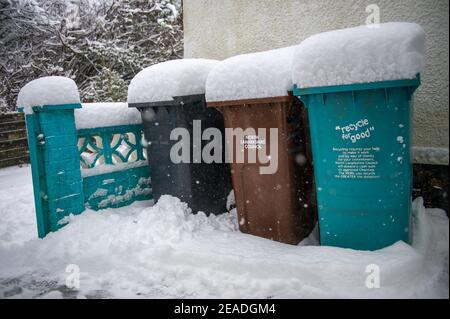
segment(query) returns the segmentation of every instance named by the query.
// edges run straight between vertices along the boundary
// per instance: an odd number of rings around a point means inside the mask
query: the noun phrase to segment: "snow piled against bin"
[[[72,79],[60,76],[48,76],[46,77],[42,77],[29,82],[19,92],[17,100],[17,107],[23,107],[25,113],[29,114],[33,113],[32,107],[35,106],[52,105],[73,104],[80,104],[80,98],[77,85]]]
[[[211,70],[206,83],[206,98],[207,102],[238,100],[286,96],[293,88],[291,73],[292,60],[295,46],[261,52],[240,55],[229,58],[221,62]]]
[[[218,215],[193,214],[188,206],[175,197],[164,196],[151,208],[148,202],[136,202],[132,205],[116,209],[105,209],[101,213],[88,210],[80,215],[68,218],[69,224],[43,239],[36,239],[35,219],[30,167],[0,169],[0,295],[14,298],[54,296],[88,298],[274,298],[448,298],[448,270],[449,224],[445,211],[438,209],[425,209],[421,198],[413,202],[413,219],[414,237],[412,246],[399,242],[387,248],[375,251],[361,251],[333,247],[317,246],[317,241],[310,238],[297,246],[289,245],[242,233],[238,229],[238,221],[235,212]],[[65,287],[69,264],[77,264],[81,273],[79,290],[69,292]],[[377,284],[373,277],[379,266],[380,286],[376,289],[367,288]],[[22,200],[16,199],[19,192]]]
[[[418,24],[397,22],[399,23],[388,23],[337,30],[313,35],[302,42],[295,51],[292,68],[293,83],[303,88],[340,85],[415,78],[416,74],[421,72],[425,63],[425,32]]]
[[[108,102],[106,103],[83,103],[81,109],[75,109],[75,123],[77,129],[83,129],[103,127],[138,124],[142,124],[140,113],[136,108],[129,108],[127,103],[117,102]]]
[[[182,96],[196,95],[205,93],[205,85],[206,79],[212,67],[219,62],[215,60],[203,59],[179,59],[164,62],[148,67],[139,72],[132,80],[128,88],[128,103],[145,103],[154,102],[173,101],[173,97]]]

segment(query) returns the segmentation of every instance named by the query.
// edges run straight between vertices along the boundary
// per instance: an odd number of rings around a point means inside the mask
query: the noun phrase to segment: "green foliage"
[[[127,97],[127,88],[128,84],[116,70],[111,70],[105,67],[96,75],[92,79],[87,87],[83,91],[83,98],[85,102],[95,102],[99,101],[106,102],[122,101],[126,101]]]

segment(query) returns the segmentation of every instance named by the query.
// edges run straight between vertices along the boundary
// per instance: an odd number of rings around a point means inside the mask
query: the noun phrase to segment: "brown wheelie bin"
[[[316,222],[316,202],[314,193],[313,176],[307,114],[303,105],[289,93],[286,96],[217,102],[208,102],[208,106],[217,108],[223,112],[226,130],[238,128],[245,130],[249,128],[257,129],[266,128],[265,142],[259,142],[264,152],[269,155],[272,146],[271,143],[278,142],[277,152],[278,164],[277,170],[272,174],[261,174],[260,168],[269,164],[261,162],[258,156],[256,161],[249,161],[249,150],[242,141],[238,141],[233,137],[227,139],[227,148],[234,146],[233,159],[229,158],[231,165],[232,180],[236,203],[240,230],[246,233],[290,244],[297,244],[310,233]],[[249,137],[244,135],[244,142],[257,140],[261,141],[260,137]],[[278,136],[270,136],[270,128],[278,128]],[[237,159],[239,152],[243,152],[245,156],[243,162],[239,163]]]

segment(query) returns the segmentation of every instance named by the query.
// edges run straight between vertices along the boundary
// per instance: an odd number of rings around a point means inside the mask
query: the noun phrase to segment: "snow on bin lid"
[[[278,49],[254,53],[240,55],[229,58],[221,62],[211,70],[206,83],[206,101],[213,102],[239,100],[274,97],[287,96],[289,91],[293,91],[293,86],[291,72],[291,64],[295,46]]]
[[[25,113],[29,114],[33,113],[32,107],[35,106],[52,105],[75,104],[80,104],[80,99],[78,89],[76,83],[70,78],[59,76],[48,76],[46,77],[42,77],[29,82],[21,89],[18,95],[17,102],[17,107],[23,107]]]
[[[293,64],[293,81],[299,88],[304,88],[364,83],[415,78],[417,73],[420,73],[424,66],[425,42],[425,32],[418,24],[397,22],[380,24],[375,27],[363,26],[326,32],[311,36],[302,42],[295,50]]]
[[[77,129],[83,129],[103,127],[125,125],[141,124],[142,122],[140,112],[135,108],[129,108],[128,103],[118,102],[110,102],[106,103],[83,103],[81,108],[75,110],[75,123]]]
[[[128,88],[128,103],[141,103],[158,102],[173,101],[173,97],[182,96],[196,95],[205,93],[205,85],[206,79],[212,67],[219,62],[215,60],[201,59],[179,59],[164,62],[148,67],[139,72],[132,80]]]

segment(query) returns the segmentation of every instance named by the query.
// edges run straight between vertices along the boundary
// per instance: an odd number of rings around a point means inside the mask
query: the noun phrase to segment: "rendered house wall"
[[[395,0],[366,1],[360,0],[262,0],[184,0],[184,54],[186,58],[198,57],[218,59],[222,59],[238,54],[277,48],[300,43],[304,39],[313,34],[330,30],[355,26],[364,24],[370,13],[366,13],[366,7],[371,4],[376,4],[380,10],[380,22],[402,21],[419,23],[425,30],[427,38],[426,68],[421,75],[422,84],[415,94],[414,100],[413,131],[414,159],[416,163],[439,164],[448,164],[448,145],[449,124],[448,120],[449,88],[449,2],[444,0]]]

